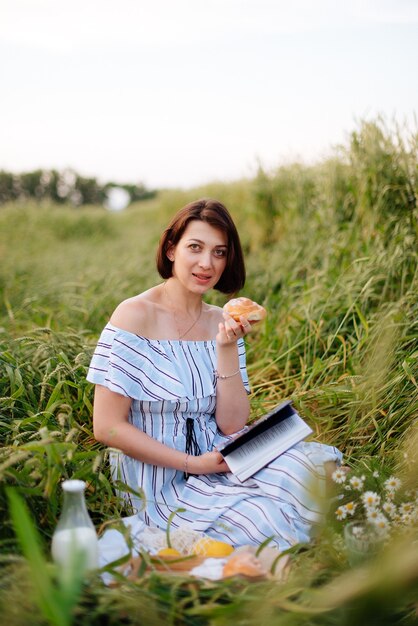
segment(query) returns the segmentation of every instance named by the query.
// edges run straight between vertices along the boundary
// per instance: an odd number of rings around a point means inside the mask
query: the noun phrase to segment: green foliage
[[[85,378],[89,360],[99,333],[117,303],[155,284],[159,279],[154,266],[154,254],[161,231],[174,211],[195,197],[216,196],[229,207],[241,233],[247,260],[248,279],[244,294],[268,308],[268,319],[248,337],[248,367],[252,385],[253,417],[289,396],[313,427],[315,439],[339,446],[356,469],[372,459],[375,467],[398,471],[416,488],[417,439],[413,437],[418,412],[417,165],[416,136],[376,121],[359,124],[348,144],[327,161],[312,166],[288,165],[270,173],[260,170],[254,180],[212,184],[195,190],[162,192],[119,214],[106,214],[94,207],[77,211],[58,204],[10,203],[0,211],[0,458],[0,563],[5,575],[0,578],[0,609],[11,625],[52,623],[32,597],[36,585],[29,567],[40,554],[26,543],[25,563],[19,555],[19,522],[10,513],[5,489],[21,492],[44,545],[48,545],[60,510],[59,482],[70,476],[88,481],[87,504],[99,531],[126,512],[111,483],[106,452],[92,436],[92,387]],[[314,545],[293,555],[293,574],[287,584],[247,583],[238,580],[214,583],[150,574],[114,589],[104,588],[99,581],[91,581],[73,607],[77,624],[226,624],[296,624],[413,623],[418,575],[409,555],[417,555],[402,544],[367,571],[349,571],[344,547],[325,528]],[[4,198],[17,181],[5,173],[0,173],[0,197]],[[213,292],[209,301],[223,305],[223,295]],[[34,178],[25,179],[26,188],[34,189]]]
[[[156,196],[156,191],[147,190],[143,184],[124,184],[109,182],[103,185],[93,177],[84,177],[69,169],[59,172],[55,170],[43,170],[39,169],[34,171],[20,174],[13,174],[0,170],[0,205],[17,200],[45,200],[60,204],[67,203],[74,206],[104,204],[107,199],[107,192],[115,187],[123,189],[129,194],[130,202],[134,202]]]
[[[364,123],[361,127],[359,132],[352,132],[349,156],[351,161],[352,177],[351,186],[353,190],[355,202],[361,212],[378,214],[377,221],[395,220],[400,217],[413,214],[417,206],[416,199],[417,186],[416,173],[416,165],[417,135],[410,138],[410,145],[406,148],[400,129],[396,129],[396,134],[389,134],[384,122],[379,123],[373,122]]]

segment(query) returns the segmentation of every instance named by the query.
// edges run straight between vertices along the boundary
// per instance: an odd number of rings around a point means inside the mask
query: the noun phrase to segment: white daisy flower
[[[339,468],[337,468],[332,474],[332,479],[338,484],[342,484],[345,482],[346,478],[346,473],[343,469]]]
[[[411,514],[415,507],[414,506],[412,502],[404,502],[406,503],[401,503],[399,506],[399,513],[402,515],[407,514]]]
[[[401,483],[400,479],[394,476],[393,475],[384,482],[384,486],[386,490],[392,491],[396,491],[400,488],[401,484]]]
[[[376,492],[370,491],[366,491],[362,496],[362,500],[366,508],[379,506],[380,501],[380,497]]]
[[[360,491],[362,490],[364,485],[364,481],[362,478],[355,476],[354,476],[350,478],[349,482],[352,488],[357,490]]]
[[[368,521],[370,522],[374,522],[379,519],[379,518],[382,514],[380,510],[376,507],[369,507],[366,512],[366,516]]]
[[[397,508],[395,504],[391,501],[387,501],[383,503],[382,508],[385,513],[389,515],[392,519],[396,516],[397,512]]]
[[[400,524],[402,520],[401,514],[400,516],[398,512],[393,516],[393,522],[396,524]]]
[[[412,525],[413,521],[413,518],[410,512],[406,512],[402,514],[401,519],[401,523],[405,525],[405,526],[409,526]]]
[[[338,507],[335,512],[335,513],[337,520],[342,520],[346,518],[347,517],[347,513],[345,505]]]
[[[353,502],[350,502],[345,505],[346,513],[350,515],[353,515],[356,509],[357,505],[357,504]]]
[[[383,528],[387,527],[389,524],[389,522],[385,516],[380,512],[379,512],[373,520],[373,524],[378,527]]]
[[[390,524],[386,517],[384,515],[380,514],[377,518],[373,520],[373,524],[375,528],[379,531],[379,534],[381,534],[385,536],[387,535],[390,529]]]
[[[385,495],[386,495],[387,500],[394,500],[395,496],[395,491],[393,490],[387,490]]]
[[[373,470],[373,476],[374,478],[378,478],[379,477],[379,473],[376,469],[374,472]]]

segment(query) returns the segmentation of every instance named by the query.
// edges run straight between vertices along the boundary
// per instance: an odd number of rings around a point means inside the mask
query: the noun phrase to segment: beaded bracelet
[[[215,372],[216,379],[220,379],[223,380],[231,378],[239,374],[240,373],[240,369],[237,370],[237,371],[229,375],[220,375],[216,369]]]

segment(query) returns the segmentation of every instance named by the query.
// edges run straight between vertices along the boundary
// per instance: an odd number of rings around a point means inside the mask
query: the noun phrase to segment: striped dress
[[[145,464],[121,453],[111,455],[113,475],[134,490],[145,495],[123,492],[142,521],[149,526],[165,529],[171,513],[177,511],[172,520],[172,526],[192,529],[235,545],[259,544],[269,538],[283,551],[296,543],[309,541],[313,524],[321,517],[321,506],[319,494],[325,492],[324,461],[341,461],[341,453],[335,448],[314,442],[301,442],[242,483],[231,473],[192,475],[186,480],[182,471]],[[114,392],[132,398],[129,421],[139,429],[168,446],[185,451],[188,426],[192,422],[195,440],[202,454],[229,440],[218,430],[215,419],[217,358],[215,341],[151,340],[116,327],[108,322],[101,335],[92,359],[87,377],[90,382],[102,385]],[[249,391],[243,339],[238,342],[241,375],[245,388]]]

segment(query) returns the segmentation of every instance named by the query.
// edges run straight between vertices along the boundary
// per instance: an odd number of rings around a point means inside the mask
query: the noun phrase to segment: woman
[[[341,460],[337,449],[315,443],[301,442],[243,483],[232,474],[216,447],[245,426],[249,416],[248,381],[246,370],[244,338],[251,330],[251,324],[243,316],[238,323],[218,307],[205,304],[202,298],[212,287],[228,295],[242,288],[245,281],[245,267],[238,233],[227,209],[216,200],[202,199],[187,205],[178,212],[162,235],[157,254],[157,268],[164,282],[120,304],[102,333],[89,370],[88,380],[96,384],[93,419],[95,437],[107,446],[120,450],[117,467],[118,477],[133,490],[145,493],[145,501],[131,493],[130,500],[147,526],[165,529],[170,516],[175,511],[172,527],[185,527],[235,545],[258,544],[271,537],[280,550],[309,539],[312,523],[318,519],[319,507],[312,496],[312,479],[325,480],[325,464]]]

